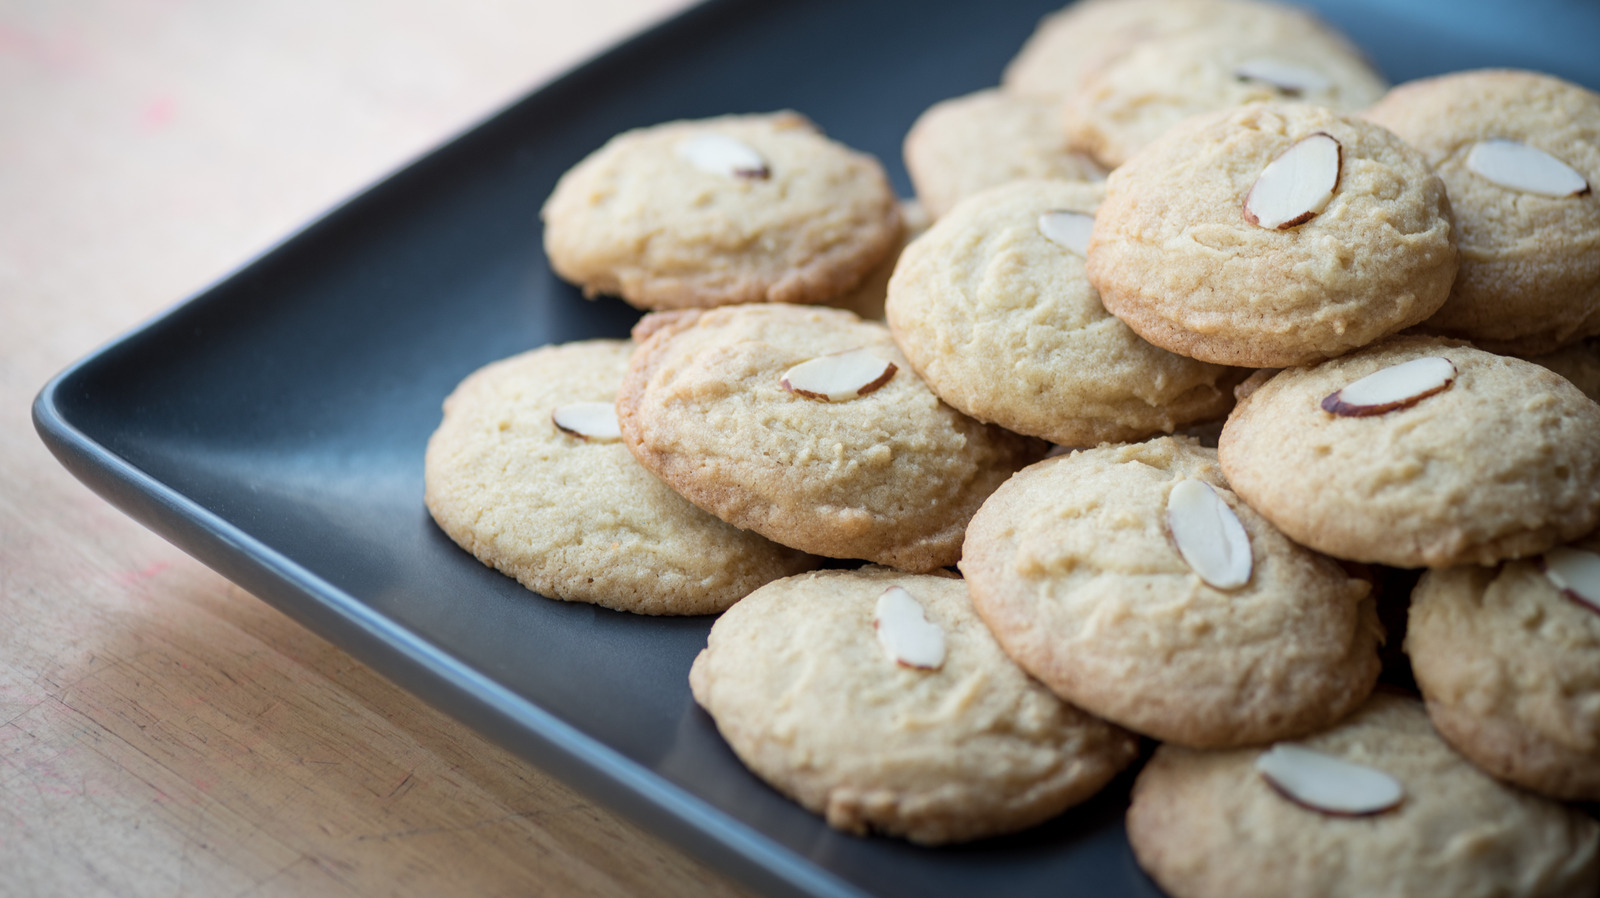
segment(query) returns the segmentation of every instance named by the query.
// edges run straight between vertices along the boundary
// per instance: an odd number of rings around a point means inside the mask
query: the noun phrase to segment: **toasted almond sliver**
[[[615,442],[622,438],[614,404],[606,402],[585,401],[566,404],[553,410],[552,421],[560,429],[581,438],[598,442]]]
[[[889,658],[899,665],[918,669],[937,670],[944,664],[946,653],[945,634],[938,624],[928,621],[923,606],[903,587],[891,586],[878,598],[875,611],[874,624],[878,641]]]
[[[1094,222],[1094,216],[1078,212],[1063,210],[1056,210],[1039,215],[1037,226],[1040,233],[1053,243],[1085,259]]]
[[[1449,388],[1453,383],[1457,373],[1454,364],[1448,359],[1440,357],[1425,357],[1393,365],[1359,379],[1323,398],[1321,406],[1325,411],[1345,417],[1363,417],[1408,407],[1427,397]]]
[[[889,382],[898,368],[895,364],[882,358],[870,349],[862,348],[811,359],[790,368],[780,379],[780,384],[784,389],[807,398],[829,402],[841,402],[855,399],[873,392]]]
[[[770,173],[766,161],[756,150],[740,141],[722,134],[708,133],[685,139],[676,145],[677,154],[702,171],[725,176],[752,179],[767,179]]]
[[[1561,546],[1548,552],[1542,558],[1542,567],[1547,578],[1570,599],[1600,614],[1600,555],[1588,551]]]
[[[1255,58],[1235,66],[1233,72],[1236,77],[1270,84],[1289,96],[1298,96],[1308,92],[1324,90],[1331,86],[1331,82],[1319,72],[1270,58]]]
[[[1540,149],[1513,140],[1495,139],[1476,143],[1469,152],[1464,164],[1469,170],[1498,185],[1519,191],[1557,198],[1576,196],[1588,193],[1591,187],[1581,174],[1556,157]]]
[[[1326,208],[1338,186],[1342,165],[1342,146],[1329,134],[1318,132],[1295,143],[1264,168],[1244,200],[1244,217],[1247,222],[1266,229],[1286,230],[1309,221]]]
[[[1169,495],[1166,510],[1168,528],[1182,558],[1203,581],[1217,589],[1235,589],[1249,582],[1254,567],[1249,538],[1237,516],[1208,483],[1193,479],[1184,479],[1175,484]]]
[[[1256,770],[1282,795],[1301,806],[1337,816],[1362,816],[1379,813],[1397,807],[1404,798],[1404,790],[1398,780],[1384,771],[1292,744],[1279,743],[1259,755],[1255,763]]]

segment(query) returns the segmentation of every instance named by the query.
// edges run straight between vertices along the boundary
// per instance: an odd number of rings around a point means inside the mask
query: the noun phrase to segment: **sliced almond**
[[[1329,134],[1318,132],[1298,141],[1265,167],[1247,195],[1243,208],[1244,219],[1249,223],[1267,229],[1287,229],[1307,222],[1324,210],[1338,187],[1342,165],[1342,146]]]
[[[553,410],[552,420],[556,427],[579,438],[600,442],[614,442],[621,439],[620,427],[613,403],[585,401],[566,404]]]
[[[1280,743],[1259,755],[1255,763],[1256,769],[1271,786],[1289,800],[1310,809],[1337,816],[1364,816],[1386,811],[1398,806],[1405,796],[1400,782],[1386,772],[1292,744]]]
[[[1566,547],[1561,547],[1546,553],[1542,559],[1542,567],[1547,578],[1569,598],[1595,612],[1600,613],[1600,555],[1588,551]]]
[[[1498,185],[1520,191],[1556,198],[1577,196],[1590,193],[1590,186],[1583,176],[1561,160],[1544,151],[1513,140],[1495,139],[1476,143],[1468,153],[1465,164],[1469,170]]]
[[[897,369],[895,364],[882,358],[869,349],[862,348],[815,358],[791,367],[780,379],[780,385],[786,390],[811,399],[829,402],[849,401],[868,394],[882,387],[893,377]]]
[[[1081,257],[1086,258],[1088,245],[1094,222],[1094,216],[1072,211],[1058,210],[1045,213],[1039,216],[1037,226],[1040,233],[1053,243]]]
[[[1174,485],[1167,502],[1167,525],[1182,558],[1204,582],[1218,589],[1235,589],[1249,582],[1253,567],[1250,541],[1238,517],[1209,484],[1196,479],[1184,479]]]
[[[709,173],[748,179],[767,179],[770,174],[766,161],[756,150],[740,141],[722,134],[708,133],[685,139],[676,145],[678,155],[693,164],[696,168]]]
[[[936,670],[942,667],[946,657],[945,634],[938,625],[927,620],[923,606],[903,587],[891,586],[877,600],[874,622],[877,638],[888,657],[899,665],[919,669]]]
[[[1324,90],[1331,86],[1331,81],[1319,72],[1270,58],[1255,58],[1236,65],[1232,72],[1238,79],[1262,82],[1271,85],[1287,96],[1296,97],[1308,92]]]
[[[1355,417],[1375,415],[1411,406],[1422,399],[1447,389],[1453,382],[1457,373],[1453,362],[1443,357],[1424,357],[1391,366],[1355,381],[1327,396],[1321,402],[1321,409],[1340,416]]]

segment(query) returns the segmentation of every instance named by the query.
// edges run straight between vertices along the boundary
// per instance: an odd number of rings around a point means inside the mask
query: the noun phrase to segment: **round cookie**
[[[1092,215],[1104,193],[1100,184],[1057,181],[1022,181],[991,189],[962,202],[905,252],[890,286],[889,325],[906,357],[940,397],[964,413],[1024,433],[1074,447],[1137,439],[1225,415],[1232,405],[1231,387],[1245,372],[1190,360],[1150,345],[1105,311],[1085,274],[1082,252],[1057,244],[1041,230],[1041,216],[1061,210]]]
[[[1260,748],[1207,753],[1166,744],[1159,749],[1137,779],[1127,820],[1128,835],[1138,862],[1173,898],[1555,898],[1595,894],[1600,885],[1600,824],[1580,811],[1499,783],[1467,763],[1437,736],[1418,701],[1381,691],[1340,726],[1299,742],[1308,749],[1382,771],[1399,782],[1404,794],[1398,807],[1366,816],[1333,816],[1292,801],[1269,784],[1256,768]]]
[[[1251,103],[1292,101],[1351,111],[1367,107],[1384,95],[1388,84],[1340,34],[1296,20],[1262,19],[1251,20],[1250,26],[1224,30],[1213,27],[1149,38],[1110,60],[1088,76],[1080,88],[1065,99],[1059,118],[1069,145],[1110,168],[1117,167],[1182,120],[1199,114]]]
[[[1344,353],[1424,320],[1444,302],[1457,267],[1454,234],[1444,187],[1420,155],[1381,127],[1312,105],[1260,103],[1188,119],[1110,175],[1088,253],[1088,273],[1106,308],[1150,342],[1174,352],[1214,363],[1265,368],[1304,364]],[[1274,228],[1251,223],[1246,216],[1285,195],[1277,189],[1252,194],[1258,180],[1281,188],[1284,183],[1262,173],[1287,151],[1326,147],[1329,138],[1336,142],[1336,165],[1319,173],[1337,180],[1321,211],[1297,225]]]
[[[645,614],[703,614],[721,611],[764,582],[814,568],[818,560],[728,525],[690,504],[640,466],[617,438],[585,438],[556,427],[552,413],[574,402],[613,402],[633,348],[628,341],[596,340],[541,348],[486,366],[465,379],[445,401],[443,421],[428,443],[425,464],[425,504],[442,530],[481,561],[546,596]]]
[[[903,150],[905,164],[920,201],[935,220],[950,210],[958,201],[988,188],[1023,179],[1047,179],[1073,181],[1101,180],[1105,174],[1092,160],[1069,149],[1061,131],[1057,104],[1049,100],[990,89],[939,102],[922,113],[906,135]]]
[[[1290,737],[1326,727],[1358,706],[1372,690],[1379,668],[1377,648],[1383,637],[1366,581],[1350,576],[1338,563],[1295,545],[1226,489],[1214,453],[1185,438],[1165,437],[1141,444],[1100,447],[1046,460],[1021,472],[995,492],[971,521],[960,565],[976,608],[1010,656],[1059,695],[1093,714],[1158,739],[1198,747],[1231,747]],[[1207,484],[1242,525],[1252,566],[1242,586],[1220,589],[1198,575],[1177,543],[1167,508],[1180,482]]]
[[[582,287],[586,295],[615,294],[636,307],[651,309],[702,307],[759,301],[824,303],[858,285],[892,250],[900,236],[897,199],[877,159],[829,140],[800,114],[783,112],[665,123],[619,134],[562,176],[542,210],[545,249],[555,272]]]
[[[1061,701],[1008,660],[973,611],[962,580],[869,567],[858,571],[821,571],[771,583],[750,595],[717,621],[689,676],[693,694],[744,763],[773,786],[841,830],[858,834],[879,832],[930,845],[976,839],[1026,828],[1090,797],[1136,757],[1136,738]],[[892,658],[880,640],[875,618],[879,597],[894,586],[906,591],[943,635],[943,659],[937,669],[913,668]]]
[[[1403,83],[1363,115],[1391,130],[1424,154],[1447,187],[1457,227],[1461,266],[1448,301],[1423,325],[1429,331],[1470,340],[1486,350],[1522,355],[1544,353],[1600,332],[1600,205],[1593,188],[1600,183],[1600,94],[1546,74],[1488,69]],[[1479,172],[1498,173],[1479,162],[1475,148],[1484,141],[1512,141],[1550,154],[1586,181],[1580,194],[1556,197],[1502,185]]]
[[[1538,560],[1524,560],[1493,567],[1464,566],[1426,572],[1412,595],[1406,649],[1433,722],[1449,743],[1490,774],[1537,792],[1565,800],[1600,801],[1600,610],[1566,595],[1544,573]],[[1572,544],[1578,550],[1600,554],[1600,535]]]
[[[1492,354],[1443,338],[1403,336],[1315,366],[1281,371],[1240,400],[1225,426],[1218,445],[1223,470],[1236,492],[1297,542],[1343,559],[1405,567],[1443,567],[1464,563],[1493,564],[1503,559],[1535,554],[1591,531],[1600,523],[1600,408],[1560,376],[1530,362]],[[1454,370],[1453,381],[1441,391],[1385,413],[1354,416],[1325,411],[1324,400],[1358,380],[1401,363],[1429,357],[1446,359]]]
[[[1003,87],[1009,91],[1060,100],[1075,93],[1087,77],[1123,52],[1150,38],[1205,29],[1233,32],[1260,27],[1299,28],[1306,31],[1327,31],[1327,27],[1310,13],[1292,6],[1246,0],[1080,0],[1044,17],[1002,74]]]
[[[1600,338],[1594,338],[1570,345],[1550,353],[1526,356],[1528,360],[1554,371],[1567,379],[1592,400],[1600,402]]]
[[[640,344],[619,395],[618,412],[624,438],[636,458],[691,501],[735,525],[814,554],[874,561],[906,570],[925,572],[955,563],[968,518],[1002,481],[1044,452],[1043,444],[970,419],[940,402],[896,348],[886,326],[837,309],[761,304],[647,316],[634,330]],[[856,398],[822,402],[785,387],[797,365],[861,349],[882,370],[894,366],[886,382]]]

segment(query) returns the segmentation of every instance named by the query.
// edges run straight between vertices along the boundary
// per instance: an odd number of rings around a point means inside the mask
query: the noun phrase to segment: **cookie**
[[[1022,179],[1046,179],[1076,181],[1100,181],[1105,174],[1091,159],[1068,148],[1062,132],[1056,102],[1045,99],[990,89],[939,102],[922,113],[907,134],[903,147],[904,162],[919,199],[932,218],[940,218],[962,199],[987,188]]]
[[[1260,103],[1188,119],[1110,175],[1088,252],[1088,273],[1106,308],[1150,342],[1174,352],[1213,363],[1265,368],[1305,364],[1349,351],[1424,320],[1444,302],[1456,271],[1457,255],[1446,190],[1419,153],[1379,126],[1312,105]]]
[[[1600,402],[1600,339],[1588,339],[1549,353],[1527,356],[1528,360],[1554,371],[1569,380],[1582,392],[1591,399]]]
[[[614,138],[562,176],[542,210],[545,249],[556,274],[583,287],[585,295],[613,294],[644,309],[704,307],[751,302],[824,303],[857,286],[891,251],[900,237],[897,199],[878,160],[830,140],[802,115],[783,112],[674,122],[626,132]]]
[[[1461,267],[1448,300],[1424,325],[1429,331],[1470,340],[1487,350],[1522,355],[1544,353],[1600,332],[1600,206],[1593,189],[1600,181],[1600,94],[1549,75],[1511,70],[1488,70],[1453,74],[1401,84],[1363,115],[1393,131],[1424,154],[1447,187],[1458,231]]]
[[[1104,193],[1100,184],[1057,181],[1021,181],[983,192],[962,202],[905,252],[890,286],[889,325],[906,357],[940,397],[965,414],[1023,433],[1074,447],[1137,439],[1226,415],[1232,404],[1231,387],[1245,372],[1199,362],[1151,346],[1106,312],[1084,272],[1083,244],[1062,245],[1057,227],[1085,229]]]
[[[1313,15],[1289,5],[1238,0],[1081,0],[1045,17],[1003,71],[1002,82],[1007,91],[1060,100],[1078,91],[1087,77],[1111,60],[1148,39],[1206,29],[1230,32],[1262,27],[1263,21],[1284,29],[1297,26],[1308,31],[1327,30]]]
[[[472,374],[445,400],[443,421],[428,443],[425,464],[426,506],[442,530],[476,558],[545,596],[645,614],[703,614],[721,611],[764,582],[814,568],[817,560],[729,525],[688,503],[635,462],[616,434],[604,435],[604,413],[597,425],[565,420],[565,414],[585,411],[575,403],[596,403],[603,413],[613,401],[633,348],[628,341],[598,340],[541,348],[490,365]],[[557,413],[575,430],[564,430],[556,424]]]
[[[971,521],[960,565],[976,608],[1010,656],[1064,699],[1112,722],[1165,741],[1200,747],[1231,747],[1290,737],[1325,727],[1359,706],[1375,684],[1381,635],[1367,581],[1351,576],[1334,561],[1298,547],[1227,490],[1213,452],[1183,438],[1163,437],[1146,443],[1082,450],[1028,467],[995,492]],[[1243,564],[1218,572],[1212,563],[1221,558]]]
[[[900,216],[902,223],[902,234],[899,244],[858,287],[830,301],[828,305],[848,310],[865,319],[884,320],[888,284],[901,254],[908,245],[927,230],[931,223],[929,216],[918,200],[903,200],[900,205]]]
[[[1004,655],[973,611],[962,580],[871,567],[857,571],[826,570],[774,582],[752,593],[717,621],[689,676],[694,696],[744,763],[773,786],[846,833],[885,833],[929,845],[981,838],[1027,828],[1087,799],[1134,759],[1138,742],[1131,735],[1066,704],[1031,679]],[[901,626],[915,629],[921,619],[936,627],[937,655],[915,655],[893,642]],[[895,618],[890,592],[911,600],[911,622]]]
[[[1339,558],[1404,567],[1444,567],[1463,563],[1494,564],[1503,559],[1532,555],[1585,534],[1600,523],[1600,408],[1563,378],[1531,362],[1495,355],[1443,338],[1403,336],[1315,366],[1283,370],[1240,399],[1218,442],[1222,468],[1236,492],[1297,542]],[[1381,383],[1354,384],[1382,370],[1396,387],[1387,397],[1368,389]]]
[[[1388,84],[1341,35],[1299,19],[1254,18],[1248,27],[1224,29],[1212,27],[1149,38],[1110,60],[1087,77],[1081,87],[1067,97],[1061,108],[1060,125],[1070,146],[1088,154],[1107,168],[1115,168],[1181,121],[1195,115],[1252,103],[1293,101],[1349,111],[1362,109],[1384,96]]]
[[[1565,800],[1600,801],[1600,594],[1568,593],[1545,572],[1543,559],[1509,562],[1497,567],[1464,566],[1426,572],[1412,595],[1406,649],[1433,723],[1456,749],[1490,774],[1528,789]],[[1600,536],[1592,536],[1570,547],[1594,557],[1600,550]]]
[[[1164,744],[1140,773],[1127,819],[1127,832],[1139,865],[1174,898],[1489,898],[1560,898],[1595,894],[1600,885],[1600,824],[1580,811],[1496,782],[1460,757],[1436,735],[1419,701],[1381,692],[1340,726],[1301,741],[1297,746],[1377,772],[1402,790],[1398,806],[1357,816],[1331,814],[1295,800],[1270,783],[1257,766],[1265,752],[1260,748],[1207,753]],[[1352,772],[1330,781],[1337,792],[1354,793],[1349,784],[1375,778]]]
[[[688,499],[730,523],[816,555],[872,561],[922,573],[955,563],[968,519],[987,496],[1013,472],[1043,454],[1044,444],[974,421],[943,404],[909,366],[885,326],[837,309],[761,304],[646,316],[634,330],[639,343],[617,401],[624,440],[640,461]]]

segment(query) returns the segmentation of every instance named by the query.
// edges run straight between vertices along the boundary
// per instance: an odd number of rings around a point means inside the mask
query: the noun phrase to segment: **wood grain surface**
[[[109,0],[48,3],[0,2],[0,441],[0,895],[737,895],[738,889],[427,706],[135,524],[72,479],[46,452],[29,422],[29,403],[49,376],[114,336],[210,283],[318,213],[598,49],[684,6],[684,0],[586,0],[581,4],[487,0],[278,0],[268,3]]]

